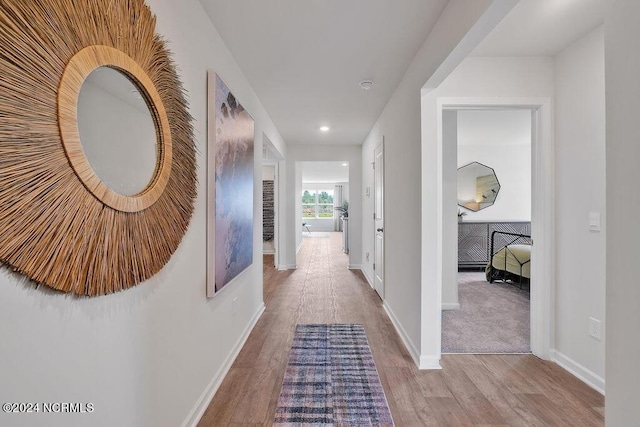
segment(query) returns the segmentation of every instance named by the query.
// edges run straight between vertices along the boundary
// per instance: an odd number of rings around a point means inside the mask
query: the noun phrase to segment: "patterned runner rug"
[[[393,422],[386,399],[370,349],[363,326],[356,324],[306,324],[297,325],[274,420],[274,425],[292,425],[393,426]]]

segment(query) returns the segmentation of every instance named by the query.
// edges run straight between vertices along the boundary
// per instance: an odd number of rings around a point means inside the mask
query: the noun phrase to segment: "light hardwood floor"
[[[298,270],[282,272],[273,269],[273,257],[265,257],[265,311],[201,420],[199,426],[235,425],[240,426],[271,425],[274,416],[295,325],[299,323],[360,323],[364,326],[396,426],[604,426],[604,398],[556,365],[529,355],[446,355],[442,358],[440,371],[421,371],[417,369],[382,307],[382,303],[360,272],[347,270],[348,258],[341,251],[340,233],[331,233],[331,238],[306,238],[298,258]]]

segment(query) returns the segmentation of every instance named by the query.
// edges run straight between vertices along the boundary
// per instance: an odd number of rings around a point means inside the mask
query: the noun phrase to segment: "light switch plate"
[[[592,317],[589,317],[589,335],[598,340],[602,340],[602,329],[600,320],[598,320]]]
[[[601,220],[600,213],[598,212],[590,212],[589,215],[589,230],[594,231],[601,231]]]

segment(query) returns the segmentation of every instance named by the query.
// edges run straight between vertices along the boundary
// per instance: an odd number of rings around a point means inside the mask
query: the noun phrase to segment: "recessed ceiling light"
[[[372,88],[373,84],[373,81],[369,80],[364,80],[359,83],[360,87],[364,90],[368,90]]]
[[[348,166],[348,163],[342,163],[342,166],[346,166],[344,167]]]
[[[327,132],[331,129],[327,126],[321,126],[320,129],[320,131],[325,132]]]

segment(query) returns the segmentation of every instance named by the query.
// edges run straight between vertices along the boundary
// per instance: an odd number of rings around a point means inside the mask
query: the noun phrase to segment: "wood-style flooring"
[[[341,251],[341,233],[331,233],[330,238],[306,238],[299,254],[297,270],[281,272],[273,269],[273,257],[264,257],[265,281],[264,295],[266,309],[202,418],[198,426],[256,426],[271,425],[274,416],[295,325],[299,323],[360,323],[364,326],[396,426],[604,426],[604,397],[553,363],[541,360],[531,355],[444,355],[441,362],[443,369],[438,371],[422,371],[418,370],[382,307],[382,302],[360,272],[347,270],[348,258]]]

